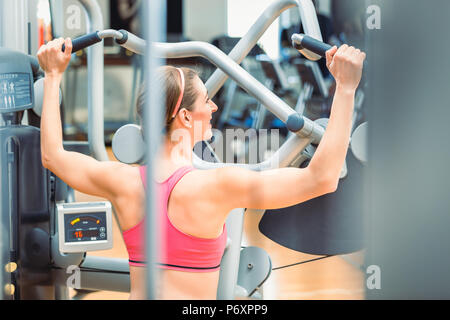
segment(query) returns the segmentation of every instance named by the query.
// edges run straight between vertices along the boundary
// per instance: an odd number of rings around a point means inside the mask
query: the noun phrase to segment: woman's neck
[[[160,154],[162,159],[166,162],[170,162],[176,166],[181,165],[192,164],[192,153],[193,147],[190,142],[184,142],[182,138],[180,142],[174,142],[169,139],[165,139],[163,144],[161,146],[159,154]]]

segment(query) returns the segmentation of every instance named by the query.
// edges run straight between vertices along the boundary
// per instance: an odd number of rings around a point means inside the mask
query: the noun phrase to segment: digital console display
[[[65,236],[65,242],[92,241],[105,240],[107,239],[106,222],[106,212],[89,212],[91,213],[79,214],[64,214]]]

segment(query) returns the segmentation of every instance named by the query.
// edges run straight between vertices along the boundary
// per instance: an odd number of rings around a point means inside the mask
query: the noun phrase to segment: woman
[[[212,137],[210,121],[217,107],[209,97],[205,86],[193,70],[165,67],[158,73],[166,88],[166,135],[156,159],[154,176],[158,186],[162,240],[161,244],[165,246],[159,258],[160,284],[157,295],[162,299],[215,299],[219,276],[219,263],[225,247],[226,239],[225,221],[229,212],[235,208],[273,209],[290,206],[336,190],[349,143],[355,91],[360,81],[365,54],[357,49],[344,45],[339,48],[334,47],[326,53],[327,65],[336,82],[336,90],[327,129],[315,154],[307,168],[284,168],[267,171],[263,174],[240,168],[230,167],[211,170],[194,170],[192,166],[192,149],[196,142]],[[106,198],[114,205],[130,258],[131,299],[145,299],[145,258],[143,254],[143,225],[145,201],[145,167],[136,167],[116,162],[101,162],[80,153],[65,151],[63,147],[58,95],[61,79],[70,59],[72,44],[70,39],[57,39],[39,48],[38,58],[45,75],[44,101],[41,123],[41,152],[43,165],[73,188],[81,192]],[[141,94],[138,104],[139,113],[145,99],[145,94]],[[65,53],[61,52],[61,46],[65,43]]]

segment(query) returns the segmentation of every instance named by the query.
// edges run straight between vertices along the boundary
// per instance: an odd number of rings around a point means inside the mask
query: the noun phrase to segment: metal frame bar
[[[189,41],[191,42],[171,43],[151,43],[158,57],[171,58],[181,58],[199,56],[205,58],[222,70],[240,86],[260,102],[284,123],[288,120],[289,116],[298,115],[293,109],[277,96],[263,85],[224,53],[214,46],[208,43],[197,41]],[[302,117],[305,125],[296,133],[301,136],[306,137],[312,137],[313,143],[318,143],[323,135],[324,129],[316,124],[308,118]]]
[[[3,14],[0,14],[0,25],[1,29],[0,30],[4,30],[4,19]],[[0,32],[0,46],[4,46],[4,39],[3,32]],[[4,0],[0,0],[0,13],[1,13],[5,12],[3,8],[4,6]],[[1,280],[1,275],[0,278]]]
[[[28,54],[28,32],[27,25],[29,21],[28,12],[28,1],[22,0],[16,1],[2,1],[2,9],[1,13],[2,17],[0,21],[0,33],[2,34],[0,37],[2,41],[1,46],[2,46]],[[13,30],[13,32],[9,31]]]
[[[229,54],[230,58],[239,64],[241,63],[269,27],[285,10],[297,6],[299,10],[303,27],[306,34],[319,40],[322,41],[321,33],[313,3],[309,0],[281,0],[273,3],[264,11],[248,31],[235,46]],[[227,79],[227,75],[218,68],[211,76],[205,84],[208,90],[208,94],[212,98],[224,84]],[[311,60],[319,60],[319,56],[307,50],[301,50],[302,53]]]
[[[107,154],[104,139],[104,51],[104,44],[101,42],[88,48],[87,53],[88,89],[88,138],[90,150],[94,157],[101,161],[109,161]],[[103,18],[100,6],[96,0],[78,0],[82,6],[86,14],[87,32],[93,32],[104,29]]]
[[[195,167],[203,170],[214,169],[222,167],[240,167],[255,171],[261,171],[273,169],[281,167],[288,167],[298,156],[312,141],[311,139],[305,138],[294,134],[289,136],[280,148],[268,159],[262,162],[255,164],[231,163],[214,163],[203,160],[197,154],[193,153],[193,163]]]
[[[165,97],[162,96],[162,84],[157,82],[153,75],[162,62],[154,56],[155,47],[147,46],[145,52],[144,65],[146,80],[146,88],[149,98],[146,102],[144,113],[144,126],[148,129],[144,131],[147,148],[146,158],[147,168],[147,181],[153,181],[153,165],[157,150],[162,140],[163,116],[163,107]],[[156,191],[155,187],[152,183],[148,183],[146,190],[146,255],[147,262],[146,283],[146,295],[148,299],[157,299],[156,289],[158,286],[157,270],[155,264],[158,254],[158,248],[157,244],[159,231],[157,227],[159,225],[157,212],[159,212],[156,200]],[[166,22],[164,18],[166,15],[166,4],[164,0],[154,0],[152,1],[146,1],[144,6],[145,36],[148,43],[159,41],[165,41],[165,26]]]
[[[128,260],[126,259],[109,258],[93,256],[87,256],[80,266],[80,272],[81,288],[89,290],[105,290],[121,292],[130,292],[130,281]]]
[[[6,293],[4,289],[6,284],[11,282],[11,279],[5,271],[4,267],[10,260],[10,232],[9,216],[10,212],[6,208],[6,204],[3,204],[3,200],[6,199],[6,194],[7,190],[5,190],[8,185],[7,177],[2,176],[2,170],[0,170],[0,183],[1,181],[0,190],[0,266],[2,266],[0,273],[0,287],[1,285],[0,299],[10,298],[10,296],[7,297]],[[0,157],[6,157],[6,155],[1,154],[1,148],[0,150]],[[0,10],[2,4],[0,0]],[[9,277],[9,281],[7,280]]]

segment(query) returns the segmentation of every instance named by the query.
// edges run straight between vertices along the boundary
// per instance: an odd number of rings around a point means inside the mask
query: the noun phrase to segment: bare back
[[[168,215],[171,222],[176,228],[185,233],[200,238],[215,238],[220,235],[225,221],[222,215],[217,215],[217,208],[213,210],[213,205],[204,199],[209,196],[205,193],[201,175],[205,175],[205,171],[192,171],[184,176],[177,184],[170,195],[168,206]],[[156,268],[159,285],[157,292],[157,299],[216,299],[216,294],[220,271],[196,273],[162,269]],[[125,197],[119,201],[112,201],[117,211],[120,225],[122,230],[130,229],[141,221],[145,214],[145,190],[137,167],[132,167],[130,171],[129,184],[138,190],[129,193],[129,198]],[[130,266],[130,272],[131,292],[130,299],[145,299],[145,284],[146,270],[142,267]],[[173,168],[168,168],[167,173],[159,171],[155,178],[158,182],[163,181],[172,174]]]

